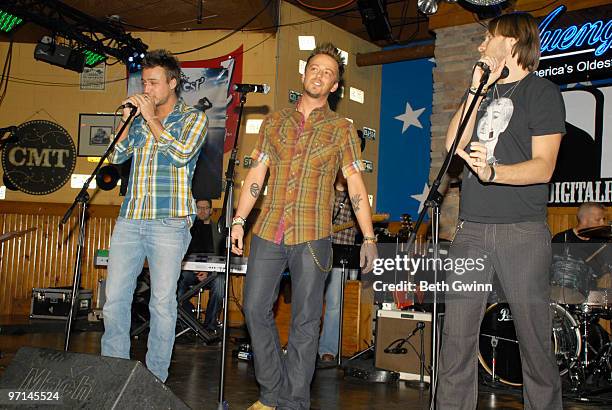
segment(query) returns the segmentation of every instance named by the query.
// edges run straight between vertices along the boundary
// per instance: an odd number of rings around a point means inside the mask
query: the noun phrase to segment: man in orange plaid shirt
[[[337,49],[330,43],[316,48],[308,59],[303,79],[304,94],[297,106],[272,113],[263,122],[258,143],[252,155],[254,162],[246,177],[232,225],[231,236],[233,253],[242,254],[245,220],[258,198],[268,170],[268,194],[263,200],[262,211],[254,227],[244,294],[244,312],[252,343],[256,378],[260,385],[260,398],[249,410],[282,409],[310,409],[310,386],[315,367],[325,282],[332,265],[331,237],[335,176],[340,169],[346,178],[351,203],[364,237],[361,253],[361,263],[365,272],[370,272],[377,253],[367,192],[361,174],[364,168],[361,158],[357,133],[352,123],[329,109],[328,95],[337,90],[344,68],[344,62]],[[286,357],[282,352],[272,310],[278,294],[281,275],[288,266],[292,280],[292,319]]]

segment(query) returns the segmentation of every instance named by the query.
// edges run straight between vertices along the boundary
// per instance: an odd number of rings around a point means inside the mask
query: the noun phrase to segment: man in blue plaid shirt
[[[130,96],[123,104],[129,103],[137,108],[135,118],[120,137],[110,160],[114,163],[120,163],[132,157],[132,165],[127,191],[111,239],[106,287],[106,300],[103,310],[105,329],[101,345],[102,355],[129,359],[130,343],[131,304],[137,277],[147,259],[151,278],[150,325],[146,362],[147,368],[162,381],[166,380],[174,343],[177,312],[176,289],[183,258],[191,239],[190,228],[197,210],[191,189],[192,179],[199,151],[204,141],[207,129],[207,118],[204,113],[186,105],[180,97],[180,67],[177,59],[164,50],[156,50],[147,54],[143,63],[142,79],[143,93]],[[124,107],[122,122],[127,121],[130,109]]]

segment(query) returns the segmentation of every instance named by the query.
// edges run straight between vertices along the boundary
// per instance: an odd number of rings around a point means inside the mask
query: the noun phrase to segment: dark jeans
[[[263,404],[281,409],[293,409],[306,410],[310,408],[310,386],[315,368],[325,283],[328,273],[321,270],[315,261],[307,243],[289,246],[274,243],[253,235],[244,292],[244,312],[252,344],[256,377],[260,387],[260,400]],[[292,290],[291,321],[286,356],[282,352],[272,310],[274,304],[278,296],[281,276],[286,267],[290,269]],[[328,237],[310,242],[311,248],[323,268],[330,267],[331,243]]]
[[[210,290],[209,298],[205,313],[205,318],[203,324],[204,328],[211,331],[216,329],[217,325],[217,319],[223,303],[225,280],[224,275],[217,275],[215,279],[209,284],[207,286]],[[179,298],[189,290],[193,286],[199,283],[196,273],[197,272],[185,270],[181,272],[181,276],[179,280],[177,293]],[[194,312],[194,307],[190,301],[186,300],[182,306],[187,312]]]
[[[450,259],[482,259],[482,269],[472,268],[462,273],[456,268],[454,272],[447,272],[446,283],[491,283],[493,273],[497,275],[510,306],[520,348],[523,380],[524,409],[562,409],[560,376],[551,341],[551,327],[549,271],[551,262],[550,232],[544,222],[526,222],[511,224],[483,224],[464,221],[460,225],[450,250]],[[478,398],[477,369],[479,331],[489,291],[451,291],[446,293],[446,308],[439,367],[437,395],[437,409],[476,409]]]

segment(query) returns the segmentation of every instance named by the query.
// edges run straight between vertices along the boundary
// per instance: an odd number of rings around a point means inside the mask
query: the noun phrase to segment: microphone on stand
[[[133,104],[129,102],[126,103],[119,106],[120,109],[129,108],[132,110],[137,110],[137,107]]]
[[[234,84],[233,89],[235,91],[237,91],[243,93],[255,92],[256,93],[268,94],[270,90],[270,86],[267,84]]]

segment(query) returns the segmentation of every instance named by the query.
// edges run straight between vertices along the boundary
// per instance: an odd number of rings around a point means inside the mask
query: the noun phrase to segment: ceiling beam
[[[430,44],[399,48],[367,53],[357,53],[356,58],[357,66],[361,67],[366,66],[380,65],[384,64],[423,58],[430,58],[434,56],[434,43]]]

